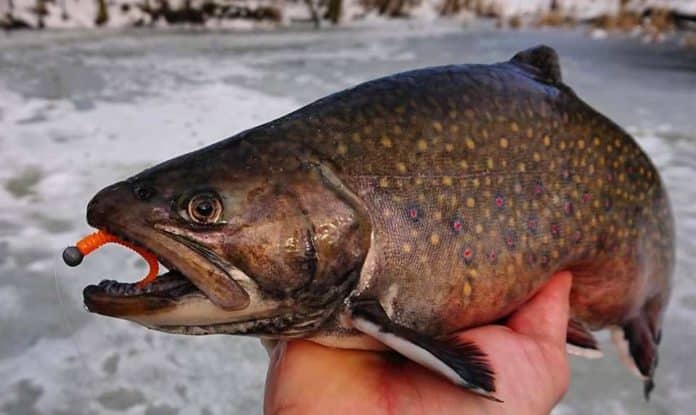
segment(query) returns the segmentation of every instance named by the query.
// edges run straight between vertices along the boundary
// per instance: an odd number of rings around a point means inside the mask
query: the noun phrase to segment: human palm
[[[509,317],[505,325],[490,325],[464,331],[458,334],[460,339],[476,343],[488,356],[489,361],[496,374],[496,395],[503,403],[495,402],[467,391],[419,365],[390,353],[327,348],[308,341],[280,342],[273,351],[267,378],[264,408],[266,414],[457,414],[548,414],[565,393],[569,383],[569,371],[565,348],[566,334],[569,309],[568,299],[571,283],[571,273],[564,272],[557,274],[529,301]]]

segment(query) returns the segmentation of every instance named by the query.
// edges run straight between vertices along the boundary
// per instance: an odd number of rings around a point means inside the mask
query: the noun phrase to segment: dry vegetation
[[[272,0],[142,0],[84,0],[95,2],[96,10],[93,22],[96,26],[109,25],[111,14],[137,10],[139,17],[130,23],[137,26],[152,25],[157,23],[201,25],[210,20],[249,20],[276,23],[283,21],[284,6],[293,5],[306,10],[304,20],[313,22],[317,28],[325,22],[329,24],[339,24],[345,19],[343,14],[346,7],[358,7],[361,11],[359,15],[375,14],[391,18],[408,18],[413,10],[427,0],[288,0],[282,1]],[[594,29],[609,32],[638,32],[653,40],[661,39],[678,29],[682,21],[696,21],[696,16],[680,16],[667,9],[646,9],[640,12],[627,8],[628,0],[622,0],[619,13],[603,15],[586,21],[578,21],[566,10],[561,10],[556,1],[552,1],[548,11],[535,15],[505,17],[501,9],[501,3],[488,0],[438,0],[435,4],[441,16],[450,16],[465,13],[476,16],[496,18],[499,26],[518,28],[530,25],[535,26],[572,27],[578,24],[588,25]],[[64,0],[34,0],[30,11],[33,16],[31,21],[25,21],[13,14],[13,6],[20,0],[1,0],[6,2],[5,14],[0,16],[0,29],[42,28],[48,11],[47,5],[64,4]],[[693,40],[686,40],[684,44],[692,44]]]

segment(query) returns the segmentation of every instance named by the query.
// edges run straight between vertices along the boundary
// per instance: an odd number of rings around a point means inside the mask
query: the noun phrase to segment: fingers
[[[515,312],[509,319],[507,325],[516,332],[530,337],[539,342],[547,342],[552,344],[565,346],[567,326],[569,315],[569,297],[572,279],[571,272],[561,272],[554,275],[540,291],[529,301]]]
[[[319,414],[331,413],[336,414],[367,413],[374,410],[375,404],[370,398],[374,389],[375,381],[380,373],[381,359],[379,354],[367,352],[332,349],[305,341],[282,341],[275,348],[271,356],[271,360],[267,376],[264,406],[264,413],[268,415]],[[354,399],[357,395],[362,399]]]

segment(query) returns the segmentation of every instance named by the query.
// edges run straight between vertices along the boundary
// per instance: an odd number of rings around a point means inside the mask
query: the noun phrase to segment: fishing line
[[[91,370],[75,336],[76,331],[69,316],[65,299],[60,287],[59,281],[57,277],[57,259],[54,255],[53,266],[53,271],[54,285],[59,305],[58,305],[64,324],[68,327],[70,341],[75,349],[78,359],[82,365],[85,372],[90,379],[88,381],[96,382],[97,380],[92,374]]]
[[[54,257],[53,262],[53,276],[55,289],[62,320],[69,331],[69,337],[82,367],[83,371],[87,373],[87,381],[93,383],[98,381],[98,379],[92,370],[76,336],[75,326],[69,316],[69,312],[68,305],[65,294],[61,291],[61,284],[57,276],[57,264],[58,258]],[[229,368],[222,369],[212,372],[200,373],[200,368],[188,365],[186,360],[176,363],[170,362],[171,366],[164,368],[167,371],[173,372],[187,377],[191,380],[217,378],[223,377],[238,372],[238,367],[234,366]],[[215,352],[221,349],[208,345],[203,347],[199,352]],[[240,353],[236,358],[242,358],[243,346],[236,350]],[[226,361],[226,356],[218,355],[220,361]],[[191,342],[199,341],[199,339],[191,339]],[[167,342],[166,337],[160,340]],[[148,351],[145,353],[151,353],[154,351]],[[60,261],[62,263],[62,257]]]

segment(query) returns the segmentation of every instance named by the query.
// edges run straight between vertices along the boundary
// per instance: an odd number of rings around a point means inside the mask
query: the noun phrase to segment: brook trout
[[[674,257],[673,222],[668,199],[656,168],[630,135],[582,101],[562,80],[556,52],[546,45],[520,52],[509,61],[491,65],[455,65],[414,70],[374,80],[319,100],[289,114],[210,146],[163,163],[100,191],[87,206],[87,223],[152,253],[170,270],[148,285],[107,281],[84,288],[84,300],[89,311],[134,321],[155,330],[192,335],[222,333],[252,335],[267,339],[305,338],[336,347],[372,348],[381,343],[414,360],[431,355],[424,364],[465,388],[490,397],[495,393],[494,376],[475,344],[464,348],[447,340],[448,334],[501,320],[527,301],[556,272],[569,269],[574,274],[567,342],[576,350],[598,352],[592,330],[617,326],[644,381],[646,396],[652,388],[663,314],[669,296]]]

